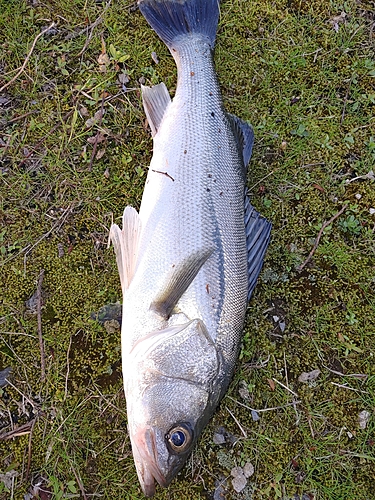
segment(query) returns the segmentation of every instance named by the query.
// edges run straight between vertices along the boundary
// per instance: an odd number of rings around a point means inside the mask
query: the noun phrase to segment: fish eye
[[[166,435],[166,439],[169,446],[174,452],[178,453],[185,452],[190,446],[192,442],[192,432],[189,427],[185,424],[179,424],[172,428]]]

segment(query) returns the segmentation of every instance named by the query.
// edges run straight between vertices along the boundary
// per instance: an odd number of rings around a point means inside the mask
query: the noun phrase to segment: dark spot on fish
[[[211,112],[211,116],[214,117],[215,115],[215,113],[213,112]]]
[[[219,195],[223,195],[223,192],[220,192]]]
[[[212,174],[208,174],[208,178],[212,178]]]
[[[190,74],[192,76],[196,75],[195,74],[195,72],[191,71]]]
[[[212,96],[213,95],[212,92],[209,92],[209,95]]]
[[[184,150],[184,154],[187,154],[187,150]]]
[[[221,133],[221,129],[218,129],[218,132]]]
[[[209,285],[207,282],[206,286],[206,290],[209,295]]]
[[[210,192],[210,190],[211,189],[207,188],[207,192]]]

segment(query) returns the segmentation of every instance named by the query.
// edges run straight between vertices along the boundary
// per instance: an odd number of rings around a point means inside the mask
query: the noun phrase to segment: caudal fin
[[[181,35],[200,34],[207,37],[210,44],[213,47],[215,40],[217,27],[219,16],[219,0],[138,0],[139,8],[146,20],[168,47],[172,46],[175,39]]]

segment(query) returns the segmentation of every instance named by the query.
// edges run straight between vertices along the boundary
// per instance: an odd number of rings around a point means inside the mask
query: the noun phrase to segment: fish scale
[[[256,212],[245,195],[246,167],[251,155],[253,132],[248,124],[225,112],[214,67],[212,54],[218,18],[218,0],[141,0],[138,5],[145,18],[167,45],[176,62],[178,78],[176,93],[172,101],[164,84],[142,88],[144,107],[153,135],[153,154],[146,181],[139,214],[129,206],[124,210],[123,229],[114,224],[109,233],[115,249],[123,293],[122,334],[121,338],[123,374],[128,417],[128,426],[137,473],[144,493],[149,497],[155,493],[155,481],[166,487],[181,468],[224,393],[232,376],[239,349],[248,299],[255,285],[269,240],[270,224]]]

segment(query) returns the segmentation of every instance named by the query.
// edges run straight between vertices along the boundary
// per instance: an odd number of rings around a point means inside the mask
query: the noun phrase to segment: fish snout
[[[138,476],[143,492],[148,497],[152,497],[155,492],[155,480],[161,487],[167,487],[173,477],[167,477],[167,474],[162,472],[159,462],[161,457],[167,459],[168,452],[164,442],[164,436],[161,432],[150,427],[136,429],[138,430],[131,438],[133,453]]]

